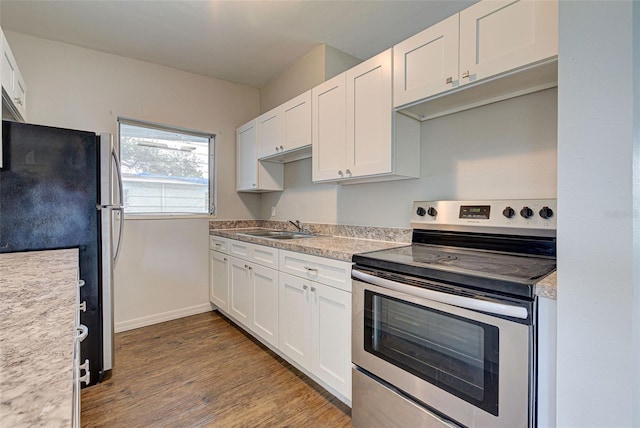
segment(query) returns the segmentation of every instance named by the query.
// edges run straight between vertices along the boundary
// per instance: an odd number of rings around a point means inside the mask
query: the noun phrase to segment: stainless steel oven
[[[413,245],[354,256],[352,299],[353,423],[355,427],[459,426],[470,427],[535,427],[536,351],[536,302],[532,284],[555,269],[555,223],[550,221],[556,201],[546,201],[423,202],[415,203]],[[526,202],[525,208],[543,212],[547,217],[530,220],[508,217],[509,207]],[[508,221],[509,230],[505,232],[491,215],[490,211],[497,212]],[[493,219],[490,229],[477,223],[478,219]]]

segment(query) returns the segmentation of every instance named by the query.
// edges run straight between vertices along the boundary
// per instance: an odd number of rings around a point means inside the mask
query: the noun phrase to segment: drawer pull
[[[78,309],[83,312],[86,312],[87,306],[87,305],[86,301],[84,301],[78,305]]]
[[[311,289],[312,292],[315,292],[316,290],[316,288],[312,286]]]
[[[307,285],[303,285],[303,290],[307,290],[308,288],[308,286]]]
[[[464,72],[463,72],[461,77],[464,78],[469,78],[469,70],[468,70]]]
[[[316,268],[305,266],[304,265],[304,269],[308,272],[313,272],[317,273],[318,271],[318,269]]]

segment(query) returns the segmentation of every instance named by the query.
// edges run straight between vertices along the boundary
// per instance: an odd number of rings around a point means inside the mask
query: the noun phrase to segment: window
[[[214,177],[213,171],[215,146],[215,135],[134,120],[118,118],[121,168],[123,180],[125,213],[132,214],[213,214],[215,210]]]

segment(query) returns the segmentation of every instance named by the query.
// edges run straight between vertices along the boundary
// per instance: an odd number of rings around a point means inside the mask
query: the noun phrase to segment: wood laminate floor
[[[99,384],[82,390],[82,427],[351,427],[351,421],[349,408],[268,349],[216,312],[210,312],[116,334],[115,338],[116,358],[111,378]]]

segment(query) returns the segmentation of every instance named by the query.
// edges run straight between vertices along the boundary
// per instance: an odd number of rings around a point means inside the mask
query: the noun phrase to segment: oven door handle
[[[426,299],[432,301],[455,306],[467,309],[480,311],[492,314],[517,318],[522,319],[527,319],[528,315],[528,308],[506,304],[488,301],[455,295],[422,288],[408,285],[371,275],[355,269],[352,269],[352,276],[363,281],[374,285],[404,293],[413,296]]]

